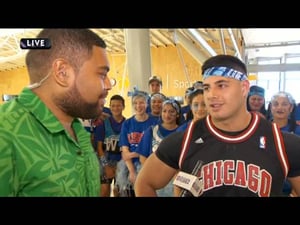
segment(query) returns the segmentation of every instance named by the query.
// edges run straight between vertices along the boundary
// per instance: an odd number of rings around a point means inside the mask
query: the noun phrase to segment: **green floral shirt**
[[[0,106],[0,196],[99,196],[100,192],[100,172],[98,160],[91,144],[89,134],[83,127],[78,119],[74,119],[72,126],[77,137],[77,142],[68,134],[62,125],[54,115],[39,98],[29,88],[24,88],[18,98],[9,101]]]

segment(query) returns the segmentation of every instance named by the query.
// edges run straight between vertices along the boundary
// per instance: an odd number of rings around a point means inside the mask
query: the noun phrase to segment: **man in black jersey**
[[[147,159],[140,172],[135,183],[135,190],[136,196],[156,196],[155,190],[164,187],[178,172],[188,174],[194,173],[197,162],[201,160],[201,168],[197,174],[200,190],[195,196],[248,196],[259,197],[282,196],[282,189],[285,177],[290,181],[297,194],[300,195],[300,137],[289,133],[282,133],[276,125],[264,119],[253,112],[247,111],[246,100],[249,90],[249,83],[245,64],[236,57],[228,55],[218,55],[208,59],[202,66],[204,97],[206,106],[209,114],[205,118],[191,124],[185,132],[176,132],[170,135],[162,141],[156,152]],[[189,180],[183,177],[177,181]]]

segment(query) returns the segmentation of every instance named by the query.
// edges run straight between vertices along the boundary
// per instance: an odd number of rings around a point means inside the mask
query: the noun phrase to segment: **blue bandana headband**
[[[250,87],[250,90],[248,95],[251,96],[256,95],[260,96],[264,98],[265,92],[265,90],[261,87],[254,85]]]
[[[222,76],[228,78],[233,78],[240,81],[247,80],[247,75],[243,73],[238,71],[231,68],[225,67],[211,67],[207,69],[206,69],[203,74],[203,80],[204,80],[210,76]]]
[[[251,96],[256,95],[260,96],[264,98],[264,92],[262,91],[250,91],[248,95]]]
[[[151,101],[157,98],[162,99],[160,100],[165,101],[167,99],[166,96],[162,95],[164,94],[158,93],[156,93],[151,96]]]
[[[147,101],[149,97],[148,93],[147,92],[138,90],[139,89],[135,86],[134,88],[133,86],[133,91],[131,92],[129,91],[127,95],[131,97],[132,97],[132,99],[136,97],[136,96],[140,96],[145,98],[146,100]]]
[[[168,99],[163,102],[163,106],[166,104],[171,104],[172,107],[176,110],[177,114],[180,114],[180,109],[178,105],[177,104],[174,99]]]

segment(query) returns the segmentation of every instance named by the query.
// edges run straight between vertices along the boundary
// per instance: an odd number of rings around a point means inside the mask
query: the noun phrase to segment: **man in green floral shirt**
[[[26,64],[30,79],[30,85],[24,88],[18,97],[0,106],[0,196],[100,196],[100,177],[98,160],[91,144],[89,135],[85,130],[77,118],[89,119],[94,118],[101,114],[107,96],[111,86],[108,76],[109,66],[105,43],[97,34],[87,29],[43,29],[36,38],[49,38],[51,45],[51,49],[30,49],[26,56]]]

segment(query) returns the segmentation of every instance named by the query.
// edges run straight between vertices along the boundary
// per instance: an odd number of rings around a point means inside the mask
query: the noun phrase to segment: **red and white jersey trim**
[[[206,121],[208,129],[212,134],[222,141],[229,143],[236,143],[244,141],[249,138],[250,138],[257,128],[259,123],[260,117],[255,113],[253,113],[253,118],[250,124],[246,130],[240,134],[234,137],[230,136],[220,132],[212,123],[210,114],[206,117]]]

